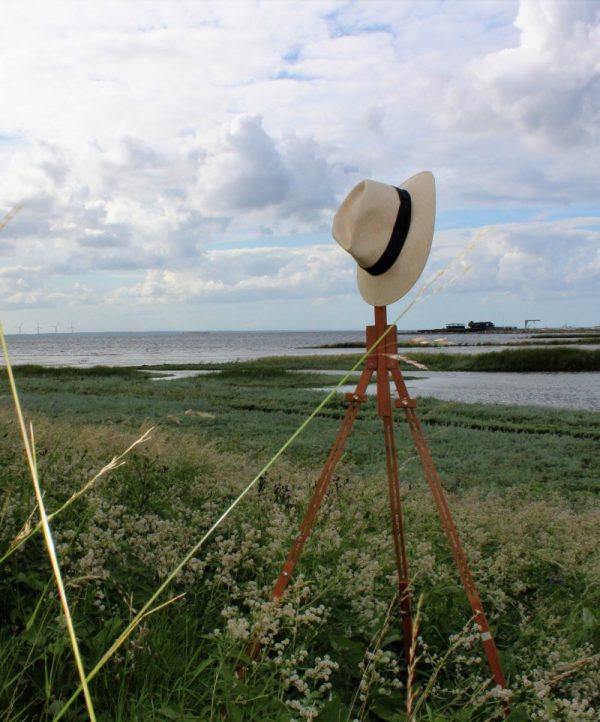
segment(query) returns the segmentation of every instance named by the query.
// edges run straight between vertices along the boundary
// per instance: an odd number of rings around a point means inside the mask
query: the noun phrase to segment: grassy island
[[[89,687],[99,722],[333,720],[464,722],[503,719],[498,691],[493,689],[470,611],[403,418],[398,411],[396,430],[408,548],[418,628],[414,676],[409,689],[394,598],[395,586],[382,430],[372,401],[364,404],[286,597],[278,607],[269,606],[268,597],[344,413],[344,398],[335,394],[188,561],[128,639],[97,672]],[[50,521],[85,666],[89,672],[143,604],[318,405],[332,380],[319,369],[349,369],[354,359],[348,355],[289,358],[203,366],[214,373],[172,380],[156,380],[165,369],[20,367],[14,370],[22,405],[35,430],[38,466],[48,513],[69,505]],[[600,413],[471,405],[420,399],[418,411],[509,678],[511,721],[591,719],[600,707],[600,472]],[[3,372],[0,409],[0,559],[0,718],[9,722],[56,719],[79,683],[41,534],[28,536],[38,519],[6,377]],[[539,355],[532,349],[458,357],[447,354],[414,356],[432,368],[453,368],[464,363],[473,370],[600,370],[600,352],[554,348]],[[100,469],[151,427],[150,439],[127,453],[124,464],[104,475],[70,502]],[[87,720],[83,696],[79,694],[60,719]],[[263,646],[255,664],[246,657],[249,639],[259,633]],[[236,672],[246,666],[244,681]]]

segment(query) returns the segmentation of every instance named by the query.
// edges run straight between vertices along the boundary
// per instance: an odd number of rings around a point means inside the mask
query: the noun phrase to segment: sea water
[[[324,345],[332,345],[357,341],[364,344],[365,330],[351,331],[276,331],[236,332],[170,332],[148,333],[63,333],[8,335],[7,340],[12,364],[35,364],[47,366],[71,366],[88,367],[97,365],[126,366],[220,362],[247,360],[268,356],[356,353],[358,348],[317,348]],[[489,344],[503,344],[525,339],[523,334],[452,334],[444,343],[461,344],[454,346],[444,346],[441,350],[451,353],[468,353],[500,350],[502,346]],[[414,333],[398,333],[399,345],[408,344],[416,338]],[[415,351],[440,351],[439,347],[429,347],[416,344]],[[434,336],[418,337],[430,343],[436,340]]]
[[[316,347],[364,340],[364,331],[201,332],[127,333],[86,333],[19,335],[6,336],[12,364],[88,367],[99,365],[128,366],[222,362],[272,356],[357,353],[358,348],[326,349]],[[406,375],[414,378],[407,384],[412,395],[468,402],[537,405],[564,408],[600,410],[600,373],[567,373],[555,374],[527,373],[425,372],[409,371]],[[441,351],[455,353],[476,353],[502,350],[502,344],[525,340],[524,334],[453,334],[448,341],[462,345],[439,348],[418,347],[419,351]],[[399,345],[408,344],[416,335],[399,333]]]

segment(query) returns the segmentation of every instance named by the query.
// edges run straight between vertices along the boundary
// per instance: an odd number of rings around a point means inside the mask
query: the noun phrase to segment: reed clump
[[[415,359],[425,364],[432,370],[523,373],[538,372],[554,373],[563,372],[592,372],[600,371],[600,350],[591,350],[552,346],[548,348],[523,348],[476,354],[450,354],[446,353],[410,354]]]

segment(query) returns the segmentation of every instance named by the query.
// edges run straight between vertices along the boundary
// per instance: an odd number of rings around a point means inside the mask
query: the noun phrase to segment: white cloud
[[[63,308],[84,304],[93,304],[99,301],[98,295],[84,285],[76,282],[70,284],[66,291],[53,288],[52,278],[49,283],[42,266],[15,266],[0,269],[0,295],[5,310],[51,308]]]
[[[520,134],[524,140],[545,148],[575,145],[597,145],[599,139],[600,111],[600,5],[594,0],[522,0],[514,25],[520,32],[519,43],[514,47],[504,48],[470,61],[465,81],[456,77],[450,84],[445,99],[445,119],[448,124],[488,133],[491,127]]]
[[[0,238],[0,257],[25,252],[44,259],[48,272],[82,273],[92,269],[175,268],[195,260],[208,243],[256,236],[258,231],[273,234],[322,229],[335,205],[334,186],[338,175],[314,140],[291,133],[275,139],[266,133],[258,116],[241,116],[219,129],[221,138],[210,151],[187,139],[179,148],[157,149],[142,140],[126,136],[105,150],[102,146],[69,149],[43,141],[20,145],[8,154],[6,194],[1,205],[7,210],[18,202],[23,207]]]
[[[41,267],[44,276],[20,274],[27,288],[1,287],[2,298],[40,303],[78,282],[90,292],[73,292],[71,299],[159,299],[163,304],[212,299],[301,298],[304,292],[326,297],[355,289],[325,252],[338,253],[328,231],[336,204],[364,176],[397,183],[420,169],[431,168],[437,177],[439,219],[460,208],[468,226],[471,212],[487,208],[485,249],[468,259],[473,268],[456,287],[480,294],[527,287],[530,294],[594,292],[598,264],[597,235],[586,236],[576,221],[536,221],[540,213],[599,216],[597,190],[600,184],[600,6],[595,2],[541,0],[466,2],[283,2],[114,2],[74,5],[57,1],[52,3],[13,3],[4,8],[0,28],[0,83],[4,91],[0,127],[0,215],[21,202],[24,207],[0,234],[0,263],[8,267]],[[437,233],[432,268],[453,248],[452,234]],[[500,223],[516,209],[526,209],[526,223]],[[278,248],[258,248],[269,237]]]
[[[245,211],[259,209],[280,204],[289,192],[290,178],[283,161],[274,143],[262,127],[261,117],[241,117],[236,119],[226,131],[223,141],[218,149],[206,157],[199,170],[198,189],[202,196],[208,212],[220,212]]]
[[[276,218],[291,218],[319,223],[321,211],[334,209],[335,202],[336,171],[325,158],[324,152],[312,138],[297,136],[291,132],[279,139],[273,138],[264,130],[261,116],[239,116],[226,128],[215,150],[206,152],[198,170],[197,190],[200,208],[207,216],[222,214],[232,217],[257,211],[267,211],[263,221],[273,223]],[[260,216],[254,216],[252,220],[255,224]]]
[[[600,225],[596,217],[530,221],[490,226],[479,229],[469,252],[459,259],[460,249],[465,247],[466,234],[452,231],[439,234],[443,251],[434,255],[433,268],[449,265],[456,279],[451,291],[458,293],[509,294],[516,298],[532,300],[578,295],[583,298],[596,296],[600,287]],[[469,266],[469,272],[463,275],[456,266],[457,260]]]
[[[254,302],[272,299],[316,298],[326,295],[344,294],[353,289],[354,270],[346,255],[336,246],[327,245],[298,248],[241,249],[206,252],[195,270],[148,270],[141,283],[115,290],[111,296],[111,303],[121,303],[125,300],[129,303],[155,304],[160,303],[186,303],[202,301],[220,300],[226,303]]]

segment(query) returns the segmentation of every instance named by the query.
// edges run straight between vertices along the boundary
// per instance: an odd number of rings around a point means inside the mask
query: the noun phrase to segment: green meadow
[[[89,684],[96,719],[103,722],[239,720],[400,721],[461,722],[501,719],[508,698],[511,720],[591,720],[600,711],[600,413],[419,400],[417,409],[495,637],[509,685],[508,694],[494,689],[464,593],[401,411],[396,412],[396,433],[417,639],[409,680],[400,633],[382,428],[372,400],[363,405],[306,548],[282,602],[274,607],[268,597],[345,412],[344,398],[336,393],[270,466],[269,461],[312,414],[333,381],[319,369],[347,370],[357,356],[285,358],[203,367],[215,373],[172,380],[156,380],[165,369],[16,367],[15,377],[25,415],[33,424],[38,469],[48,514],[65,507],[49,521],[86,672],[97,669]],[[0,395],[0,720],[89,720],[69,642],[42,534],[36,532],[36,504],[5,372]],[[460,357],[424,353],[420,359],[432,369],[473,370],[600,370],[600,352],[554,348],[539,355],[528,349]],[[98,669],[98,660],[187,555],[188,559],[127,638]],[[151,428],[149,438],[127,453],[122,464],[79,491],[111,460]],[[254,479],[254,485],[212,533],[207,532]],[[246,656],[252,638],[263,645],[255,661]]]

